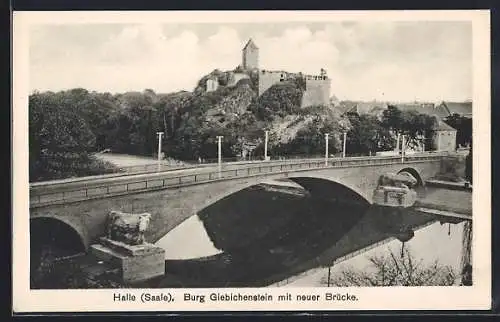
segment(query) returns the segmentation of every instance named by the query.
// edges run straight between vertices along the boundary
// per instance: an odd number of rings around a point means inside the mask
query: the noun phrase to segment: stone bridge
[[[247,166],[229,170],[192,172],[186,175],[172,175],[161,173],[83,180],[78,179],[66,181],[62,184],[50,182],[30,185],[30,233],[33,243],[40,243],[32,236],[44,236],[55,242],[59,239],[62,244],[76,243],[76,250],[84,252],[98,237],[103,235],[105,218],[111,209],[126,212],[147,212],[152,214],[151,227],[146,237],[147,241],[153,243],[186,219],[218,201],[231,198],[232,194],[270,179],[278,180],[287,178],[302,186],[314,197],[343,198],[354,199],[361,202],[372,203],[372,195],[381,174],[406,172],[416,178],[421,185],[440,171],[445,155],[432,153],[406,156],[404,161],[399,157],[369,157],[330,159],[326,164],[324,160],[308,160],[263,163],[257,166]]]

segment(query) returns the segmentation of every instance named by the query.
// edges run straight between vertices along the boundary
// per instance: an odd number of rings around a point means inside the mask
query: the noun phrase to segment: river
[[[404,244],[411,251],[413,256],[425,264],[430,264],[436,260],[441,264],[451,266],[455,272],[459,273],[463,224],[441,224],[431,217],[418,214],[397,215],[381,213],[363,205],[334,203],[312,199],[304,193],[265,188],[254,188],[234,195],[229,199],[186,220],[155,243],[166,250],[166,277],[160,287],[216,287],[231,286],[235,287],[276,285],[283,286],[321,286],[327,272],[328,262],[337,261],[331,270],[331,274],[336,274],[345,268],[368,269],[370,256],[388,254],[389,249],[399,255],[402,243],[397,239],[390,240],[401,227],[415,227],[414,237]],[[353,257],[353,253],[369,246],[375,242],[383,243],[388,242]]]

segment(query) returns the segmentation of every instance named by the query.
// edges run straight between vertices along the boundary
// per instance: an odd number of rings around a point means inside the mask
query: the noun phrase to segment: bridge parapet
[[[289,162],[268,164],[264,163],[257,166],[246,166],[230,170],[202,172],[180,175],[174,175],[162,173],[135,175],[111,178],[82,180],[71,184],[61,184],[48,182],[30,186],[30,208],[58,205],[86,200],[103,198],[166,189],[174,189],[187,186],[227,180],[233,180],[237,178],[265,177],[271,174],[286,174],[296,172],[311,171],[323,168],[375,167],[402,163],[406,164],[428,162],[439,162],[445,154],[439,153],[424,153],[406,156],[404,160],[397,156],[354,157],[329,159],[326,165],[324,160],[303,160],[296,162]]]

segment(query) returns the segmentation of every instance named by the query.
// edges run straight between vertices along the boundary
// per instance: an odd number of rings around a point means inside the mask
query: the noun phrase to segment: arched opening
[[[85,244],[82,238],[76,229],[69,224],[59,219],[47,217],[42,217],[38,218],[34,218],[30,220],[30,273],[32,280],[32,287],[38,288],[45,278],[47,274],[51,269],[52,265],[56,259],[77,254],[85,251]]]
[[[417,181],[417,187],[420,187],[425,185],[425,184],[417,170],[416,170],[413,168],[404,168],[397,173],[400,174],[408,175],[416,179]]]
[[[319,178],[298,177],[291,179],[289,183],[265,183],[253,186],[234,192],[202,209],[195,218],[201,223],[197,227],[202,227],[210,245],[220,251],[216,254],[198,258],[190,257],[167,260],[167,272],[173,276],[196,284],[198,278],[200,285],[223,283],[234,286],[243,285],[256,285],[275,274],[285,274],[295,267],[313,259],[336,243],[354,227],[365,215],[370,205],[367,199],[354,190],[339,183]],[[194,235],[194,231],[189,231],[194,225],[186,225],[189,230],[178,235],[185,236]],[[189,240],[178,242],[187,248],[192,246],[199,250],[200,245],[189,245]],[[173,248],[177,242],[171,242]]]
[[[309,177],[296,177],[289,179],[305,188],[314,198],[320,198],[342,202],[345,202],[362,206],[369,206],[370,202],[360,193],[341,183],[325,179]]]

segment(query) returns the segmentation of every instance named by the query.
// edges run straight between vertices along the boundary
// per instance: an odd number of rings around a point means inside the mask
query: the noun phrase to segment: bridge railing
[[[355,166],[365,166],[388,165],[401,163],[401,158],[397,156],[377,156],[373,157],[332,158],[325,164],[325,159],[304,160],[297,162],[268,163],[264,162],[256,166],[251,166],[219,171],[210,171],[179,175],[166,176],[165,173],[136,175],[85,182],[79,182],[63,184],[41,184],[30,187],[30,207],[33,207],[107,197],[125,194],[180,187],[188,185],[206,183],[219,180],[226,180],[240,177],[247,177],[288,172],[305,171],[323,168],[339,168]],[[440,160],[443,155],[434,153],[406,156],[404,163],[433,161]]]
[[[161,172],[186,169],[217,166],[218,162],[218,159],[203,159],[201,162],[196,160],[186,161],[176,163],[168,162],[163,160],[156,163],[152,163],[118,167],[118,171],[114,174],[106,175],[110,177],[122,175]],[[238,157],[232,157],[230,158],[223,158],[222,162],[226,164],[254,164],[264,162],[263,158],[254,157],[246,159],[242,159]],[[281,158],[277,157],[270,157],[269,162],[296,162],[302,159],[320,159],[320,156],[313,156],[295,155]]]

